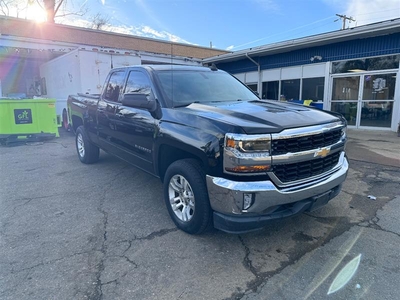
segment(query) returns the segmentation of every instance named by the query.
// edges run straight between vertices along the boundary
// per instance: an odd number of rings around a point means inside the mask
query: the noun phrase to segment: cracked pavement
[[[169,217],[162,198],[162,186],[159,180],[103,152],[99,163],[92,165],[80,164],[75,149],[73,136],[65,133],[58,139],[48,142],[0,148],[0,278],[0,299],[280,299],[325,298],[332,282],[341,269],[355,256],[362,253],[360,266],[347,285],[330,297],[337,299],[394,299],[400,292],[398,281],[400,274],[400,223],[398,219],[400,208],[400,139],[386,139],[384,135],[390,133],[377,133],[378,137],[363,138],[357,131],[347,146],[351,169],[341,194],[320,210],[273,223],[261,231],[239,235],[226,234],[215,230],[200,236],[192,236],[177,230]],[[374,195],[376,200],[369,199],[367,195]]]

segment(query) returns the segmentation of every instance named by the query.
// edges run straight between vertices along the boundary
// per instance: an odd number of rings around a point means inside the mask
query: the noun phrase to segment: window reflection
[[[332,102],[331,110],[335,112],[337,112],[343,115],[347,121],[349,126],[350,125],[356,125],[357,107],[357,102]]]
[[[391,123],[393,106],[393,101],[388,101],[382,102],[369,101],[367,102],[362,102],[360,126],[383,127],[391,127]]]
[[[324,77],[321,77],[317,78],[307,78],[303,79],[302,90],[302,99],[304,100],[308,100],[308,99],[316,101],[320,100],[322,101],[323,100],[324,92],[324,82],[325,78]]]
[[[136,71],[131,71],[129,74],[128,79],[125,90],[125,93],[142,93],[150,96],[151,90],[150,80],[146,77],[146,75],[140,72]]]
[[[322,101],[324,96],[324,89],[325,77],[318,77],[316,78],[306,78],[302,79],[282,80],[281,83],[281,93],[279,93],[279,81],[270,81],[262,83],[262,99],[281,100],[299,100],[300,84],[300,80],[302,80],[302,99],[305,100]]]
[[[399,63],[400,55],[393,55],[389,56],[376,57],[363,59],[350,60],[337,62],[332,62],[332,73],[335,74],[340,73],[359,72],[377,70],[382,70],[395,69],[399,68]]]
[[[194,102],[204,103],[212,101],[216,101],[221,102],[225,101],[250,100],[254,100],[259,99],[254,94],[243,85],[239,83],[237,79],[230,75],[225,73],[205,71],[189,72],[182,70],[164,70],[156,72],[160,81],[161,85],[168,101],[172,101],[171,105],[176,106],[187,105]]]
[[[279,100],[279,81],[272,81],[268,82],[263,82],[262,87],[262,99]]]
[[[364,81],[363,100],[393,100],[394,98],[395,87],[396,79],[396,73],[388,74],[366,75],[364,77]]]
[[[283,80],[281,83],[281,96],[280,100],[296,100],[300,99],[300,94],[299,96],[300,90],[300,79],[294,79],[292,80]]]
[[[121,87],[123,86],[123,82],[125,75],[125,71],[117,71],[113,73],[112,73],[108,82],[106,86],[105,95],[105,99],[110,101],[117,102],[118,102],[121,91]]]
[[[247,85],[252,91],[257,92],[257,86],[259,85],[255,84],[247,84]]]
[[[335,78],[333,79],[332,98],[332,100],[357,100],[358,98],[359,87],[360,81],[360,76],[351,76],[353,77],[349,77]]]

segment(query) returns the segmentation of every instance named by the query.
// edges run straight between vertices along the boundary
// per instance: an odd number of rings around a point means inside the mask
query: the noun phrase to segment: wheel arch
[[[158,147],[157,166],[157,173],[162,182],[166,172],[168,168],[173,162],[184,159],[193,159],[197,160],[202,168],[204,169],[206,165],[205,164],[207,160],[205,153],[198,150],[194,148],[190,149],[185,149],[177,145],[163,144]]]
[[[84,125],[83,120],[82,118],[76,115],[72,115],[71,117],[72,123],[72,127],[74,132],[76,132],[76,130],[77,130],[79,126]]]

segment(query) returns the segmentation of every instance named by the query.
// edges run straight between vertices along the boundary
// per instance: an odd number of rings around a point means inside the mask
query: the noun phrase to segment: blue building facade
[[[282,101],[309,102],[313,101],[315,105],[325,109],[342,113],[347,120],[350,127],[368,129],[397,130],[400,122],[400,81],[399,71],[400,49],[400,19],[388,21],[305,38],[256,47],[211,58],[204,61],[206,63],[214,63],[217,67],[230,73],[259,93],[261,98]]]

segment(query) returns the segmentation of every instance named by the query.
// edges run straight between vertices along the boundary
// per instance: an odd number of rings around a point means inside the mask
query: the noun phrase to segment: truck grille
[[[294,138],[272,140],[272,155],[278,155],[285,154],[291,152],[293,153],[298,152],[310,150],[328,146],[336,143],[340,140],[341,136],[341,129],[339,129],[319,134]]]
[[[337,152],[326,157],[318,159],[296,163],[280,165],[274,165],[273,170],[274,174],[278,177],[281,182],[285,183],[304,179],[319,175],[330,170],[339,162],[340,152]]]

